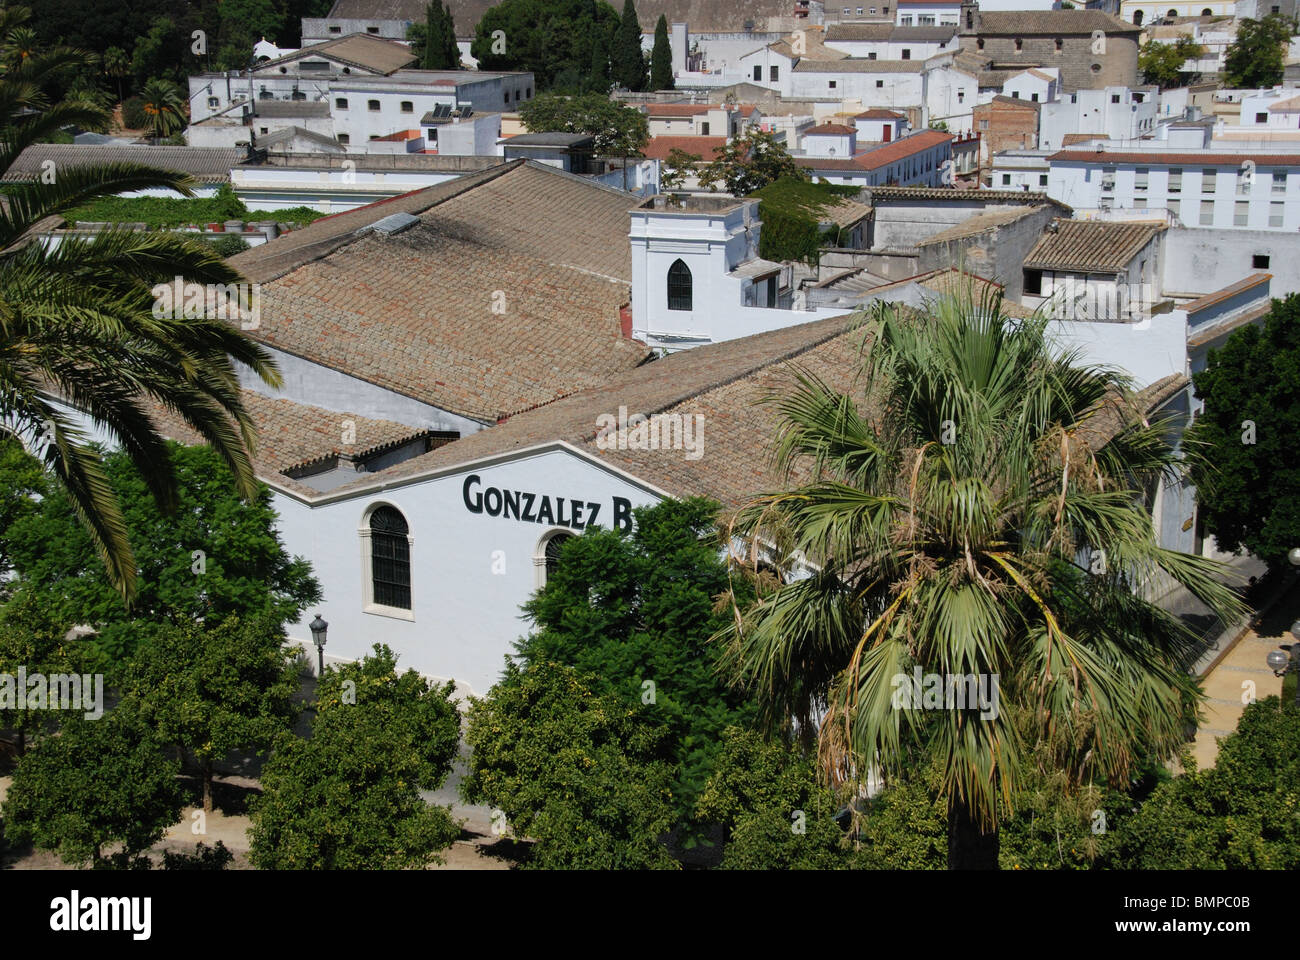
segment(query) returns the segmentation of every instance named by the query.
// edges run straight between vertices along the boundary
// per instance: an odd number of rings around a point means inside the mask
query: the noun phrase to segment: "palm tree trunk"
[[[948,824],[948,869],[953,870],[998,870],[999,835],[996,829],[986,833],[965,802],[956,797],[950,801]]]

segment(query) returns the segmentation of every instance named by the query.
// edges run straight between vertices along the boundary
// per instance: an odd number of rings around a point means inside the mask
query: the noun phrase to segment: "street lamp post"
[[[318,678],[323,678],[324,665],[323,660],[323,654],[326,643],[328,624],[318,613],[313,621],[308,625],[318,652]]]

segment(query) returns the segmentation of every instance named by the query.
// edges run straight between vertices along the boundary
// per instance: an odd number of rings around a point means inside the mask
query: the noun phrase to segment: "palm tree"
[[[258,488],[252,471],[253,425],[241,399],[237,362],[269,384],[279,386],[280,378],[269,355],[221,318],[154,317],[152,288],[178,276],[199,284],[232,284],[242,278],[206,245],[174,234],[106,230],[89,239],[66,238],[52,250],[35,238],[38,224],[75,206],[123,192],[164,188],[192,197],[195,181],[190,176],[131,163],[114,162],[55,169],[33,181],[7,184],[0,210],[0,424],[34,450],[63,485],[106,567],[108,577],[129,603],[135,594],[136,567],[117,498],[103,471],[99,454],[69,408],[51,400],[52,393],[84,412],[131,456],[161,507],[170,508],[176,501],[175,480],[163,438],[156,433],[150,413],[160,407],[179,416],[217,449],[232,470],[241,495],[252,497]],[[0,8],[0,170],[8,169],[23,150],[68,124],[103,121],[104,111],[82,102],[49,103],[42,92],[43,80],[86,55],[61,48],[10,60],[6,41],[26,11]]]
[[[161,79],[150,79],[141,90],[142,108],[148,120],[149,137],[156,143],[185,126],[185,103],[177,87],[169,81]]]
[[[123,97],[122,80],[130,71],[130,61],[126,53],[122,48],[114,46],[105,50],[102,60],[104,74],[115,79],[117,86],[117,99],[119,103]]]
[[[763,542],[777,525],[819,569],[736,612],[735,624],[721,634],[727,666],[759,695],[769,726],[818,727],[821,767],[832,781],[860,783],[871,768],[897,777],[918,748],[939,760],[949,815],[949,867],[997,867],[997,812],[1012,803],[1021,769],[1051,744],[1055,763],[1076,782],[1124,783],[1146,759],[1168,757],[1181,746],[1198,691],[1187,670],[1195,640],[1180,620],[1143,597],[1142,585],[1161,570],[1224,615],[1237,609],[1236,597],[1214,577],[1220,565],[1158,546],[1144,501],[1160,477],[1173,478],[1180,465],[1164,425],[1145,420],[1125,377],[1056,350],[1042,318],[1014,321],[1003,316],[1000,295],[977,296],[969,290],[932,302],[926,314],[880,305],[865,323],[860,403],[804,371],[774,404],[781,422],[774,460],[788,481],[800,470],[805,482],[758,498],[737,512],[733,532]],[[907,709],[906,690],[916,667],[926,676],[987,678],[997,691],[996,709],[944,698],[936,710]]]

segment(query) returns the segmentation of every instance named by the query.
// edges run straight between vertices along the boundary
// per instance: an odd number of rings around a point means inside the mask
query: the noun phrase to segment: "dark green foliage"
[[[166,449],[178,479],[177,508],[169,515],[160,510],[143,478],[123,452],[106,455],[105,470],[123,505],[123,514],[140,573],[137,605],[129,612],[109,580],[63,490],[55,487],[32,514],[18,519],[0,536],[21,578],[17,591],[45,604],[51,617],[66,625],[90,624],[99,629],[93,645],[107,662],[120,661],[159,623],[201,623],[211,628],[232,616],[271,617],[277,625],[296,620],[306,605],[320,598],[320,590],[305,559],[289,557],[279,539],[269,490],[263,485],[256,499],[245,503],[236,493],[230,472],[218,454],[207,446],[186,447],[170,442]]]
[[[183,804],[178,777],[180,767],[157,736],[126,704],[97,719],[87,720],[78,712],[64,717],[60,735],[43,739],[18,762],[4,807],[5,830],[9,843],[29,841],[39,848],[57,851],[62,859],[73,864],[100,863],[106,845],[121,845],[120,855],[112,862],[124,864],[162,838],[165,828],[179,821]]]
[[[0,607],[0,674],[16,676],[21,668],[32,673],[54,674],[83,673],[88,657],[83,642],[67,639],[67,625],[54,617],[47,606],[34,597],[25,594]],[[12,709],[0,707],[0,729],[16,730],[18,753],[22,753],[29,738],[40,732],[58,718],[50,710],[25,708],[20,711],[15,703]]]
[[[412,24],[408,31],[408,38],[412,39],[412,52],[420,58],[420,68],[429,70],[458,69],[460,65],[459,51],[457,46],[454,22],[450,9],[440,0],[432,0],[426,8],[426,19],[424,24]]]
[[[600,93],[572,96],[544,93],[521,105],[518,113],[530,132],[572,132],[593,134],[595,154],[605,156],[631,156],[639,154],[649,139],[647,116],[636,109],[617,103]]]
[[[1296,31],[1295,21],[1274,13],[1259,20],[1246,18],[1239,21],[1235,39],[1228,49],[1224,63],[1224,82],[1228,87],[1242,89],[1268,88],[1281,83],[1285,67],[1287,44]]]
[[[757,733],[734,727],[725,730],[714,771],[698,800],[695,813],[702,822],[723,825],[727,838],[721,867],[725,869],[843,869],[853,864],[856,856],[849,838],[834,818],[843,805],[818,780],[814,758],[780,741],[765,742]]]
[[[633,533],[594,528],[564,544],[560,567],[544,588],[523,607],[539,628],[516,646],[527,663],[555,661],[595,676],[595,693],[612,696],[664,729],[680,772],[674,791],[679,812],[687,814],[714,767],[725,727],[750,723],[754,713],[741,693],[726,684],[717,671],[717,651],[708,638],[726,622],[726,612],[716,610],[715,599],[730,587],[713,528],[717,505],[698,498],[685,501],[667,500],[652,507],[636,509]]]
[[[167,850],[163,851],[163,867],[167,870],[191,870],[212,871],[223,870],[234,858],[232,853],[227,849],[222,841],[218,840],[213,848],[201,842],[197,843],[194,854],[177,853]]]
[[[221,0],[219,7],[219,30],[216,40],[216,66],[220,69],[245,69],[251,64],[255,44],[263,38],[274,42],[282,36],[285,25],[284,4],[273,0]]]
[[[619,696],[594,693],[601,681],[559,664],[537,663],[525,670],[509,662],[503,679],[481,700],[474,700],[469,709],[467,741],[472,751],[469,773],[460,788],[467,802],[487,804],[502,812],[515,835],[536,840],[529,865],[549,869],[670,869],[676,866],[660,841],[673,824],[671,786],[674,775],[665,728]]]
[[[141,130],[147,127],[148,119],[144,110],[144,101],[137,95],[126,99],[122,106],[122,122],[125,128],[132,130]]]
[[[1184,75],[1181,68],[1188,59],[1199,59],[1204,53],[1204,48],[1190,37],[1184,35],[1171,44],[1152,40],[1141,48],[1138,64],[1145,82],[1156,84],[1163,88],[1179,87],[1189,81],[1191,74]]]
[[[844,198],[854,197],[860,192],[859,188],[827,184],[823,182],[813,183],[803,179],[785,178],[771,183],[751,194],[760,198],[760,215],[764,226],[760,239],[760,256],[778,262],[794,260],[817,264],[819,247],[840,245],[839,230],[833,224],[825,233],[821,226],[828,208]]]
[[[654,44],[651,56],[651,69],[650,90],[670,90],[674,88],[674,79],[672,65],[672,54],[666,15],[661,15],[656,26]]]
[[[633,0],[625,0],[612,54],[614,78],[618,85],[631,91],[641,91],[646,89],[648,82],[648,67],[641,43],[641,31]]]
[[[229,234],[223,236],[219,236],[208,241],[220,256],[229,257],[251,248],[248,242],[238,235]]]
[[[562,90],[574,93],[584,89],[603,92],[601,77],[592,75],[592,64],[601,58],[594,48],[602,44],[607,52],[620,21],[617,12],[602,0],[503,0],[488,9],[477,26],[471,51],[483,70],[523,70],[533,72],[539,90]]]
[[[261,869],[392,869],[422,867],[441,860],[439,855],[460,833],[447,808],[426,804],[419,792],[440,788],[450,770],[459,743],[460,717],[449,696],[454,684],[433,686],[410,669],[399,676],[393,651],[376,644],[373,654],[354,664],[327,669],[318,691],[317,712],[310,739],[282,734],[262,774],[263,795],[252,802],[251,859]]]
[[[122,689],[136,701],[141,718],[167,742],[180,745],[195,755],[203,771],[204,808],[210,811],[213,763],[233,751],[268,747],[279,732],[291,730],[296,713],[291,700],[298,687],[296,652],[285,646],[281,624],[273,618],[241,620],[236,616],[207,629],[193,624],[167,624],[153,631],[125,667]]]
[[[1116,830],[1114,853],[1108,858],[1110,866],[1125,869],[1201,870],[1214,869],[1260,869],[1297,870],[1300,866],[1300,714],[1290,702],[1283,709],[1275,696],[1247,706],[1235,732],[1221,741],[1215,768],[1178,777],[1157,787],[1140,809]]]
[[[701,168],[699,178],[701,185],[712,190],[720,183],[729,192],[738,197],[745,196],[781,179],[809,180],[808,173],[797,164],[774,134],[754,128],[744,135],[728,142],[717,154],[715,158]]]
[[[1250,325],[1232,334],[1222,348],[1209,351],[1207,368],[1194,376],[1196,395],[1205,402],[1205,409],[1187,433],[1185,445],[1193,456],[1192,474],[1206,531],[1214,535],[1220,548],[1229,551],[1247,549],[1274,568],[1287,567],[1286,553],[1300,541],[1300,466],[1293,453],[1300,430],[1300,295],[1293,294],[1275,301],[1262,326]]]
[[[0,433],[0,491],[4,491],[0,499],[0,601],[7,598],[14,584],[8,579],[14,568],[5,533],[21,520],[39,511],[39,499],[48,493],[48,478],[37,460],[29,455],[18,440],[10,435]]]
[[[65,216],[72,225],[77,222],[144,223],[152,229],[169,228],[191,224],[198,225],[235,219],[244,220],[268,220],[287,223],[308,224],[325,215],[306,206],[269,211],[250,211],[227,184],[223,184],[214,197],[194,199],[170,197],[107,197],[70,209]]]

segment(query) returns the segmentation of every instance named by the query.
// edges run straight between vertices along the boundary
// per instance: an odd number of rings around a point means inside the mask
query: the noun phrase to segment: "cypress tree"
[[[625,0],[623,13],[620,23],[614,53],[614,78],[617,83],[632,91],[643,91],[647,84],[647,71],[645,58],[641,48],[641,31],[633,0]]]
[[[592,39],[592,60],[587,80],[587,86],[590,91],[607,95],[611,85],[610,64],[610,44],[607,32],[602,24],[597,23],[593,26]]]
[[[443,7],[444,41],[444,69],[457,69],[460,64],[460,55],[456,35],[453,15],[448,4],[444,2]]]
[[[668,24],[665,15],[661,15],[656,26],[654,43],[651,59],[651,90],[671,90],[674,86],[671,46],[669,41]]]

